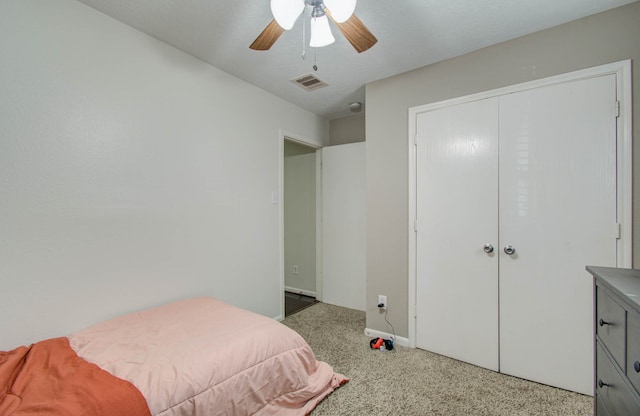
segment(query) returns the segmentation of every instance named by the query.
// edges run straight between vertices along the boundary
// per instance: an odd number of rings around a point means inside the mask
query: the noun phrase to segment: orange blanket
[[[0,415],[13,416],[31,415],[106,416],[150,416],[150,411],[144,398],[135,386],[114,376],[81,358],[70,348],[68,338],[62,337],[39,342],[27,347],[20,347],[8,352],[0,352]]]

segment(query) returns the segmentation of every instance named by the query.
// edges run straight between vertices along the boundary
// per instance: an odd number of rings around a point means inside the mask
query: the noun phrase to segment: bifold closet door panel
[[[417,121],[417,263],[416,306],[418,311],[416,337],[418,347],[494,370],[498,370],[498,264],[497,260],[498,240],[498,98],[493,98],[419,114]],[[484,244],[494,245],[493,253],[484,253]]]
[[[560,84],[502,96],[500,100],[500,296],[500,370],[504,373],[587,394],[593,394],[593,325],[592,282],[585,270],[585,264],[616,267],[616,154],[615,75],[610,75]],[[515,254],[509,256],[502,250],[507,244],[515,247]]]

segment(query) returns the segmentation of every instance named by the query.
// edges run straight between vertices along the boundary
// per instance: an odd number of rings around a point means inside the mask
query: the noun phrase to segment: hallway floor
[[[303,295],[290,292],[285,292],[285,317],[300,311],[318,302],[315,298]]]

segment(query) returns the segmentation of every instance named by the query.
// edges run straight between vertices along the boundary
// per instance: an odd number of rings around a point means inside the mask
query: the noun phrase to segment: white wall
[[[330,146],[352,143],[362,142],[366,140],[365,127],[365,112],[337,119],[330,120],[329,134],[330,136]]]
[[[284,236],[285,264],[285,288],[296,293],[301,293],[311,296],[316,296],[316,186],[316,149],[285,140],[284,175]],[[294,266],[297,267],[298,272],[294,274]]]
[[[282,314],[278,206],[271,203],[271,191],[278,191],[281,129],[324,144],[328,143],[328,122],[72,0],[2,0],[0,8],[0,350],[64,334],[118,314],[190,296],[212,295],[271,317]]]

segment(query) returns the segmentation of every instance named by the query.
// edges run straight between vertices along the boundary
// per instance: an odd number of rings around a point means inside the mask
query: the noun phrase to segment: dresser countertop
[[[596,277],[600,278],[600,284],[627,300],[631,306],[640,314],[640,270],[632,269],[587,266],[586,270]]]

